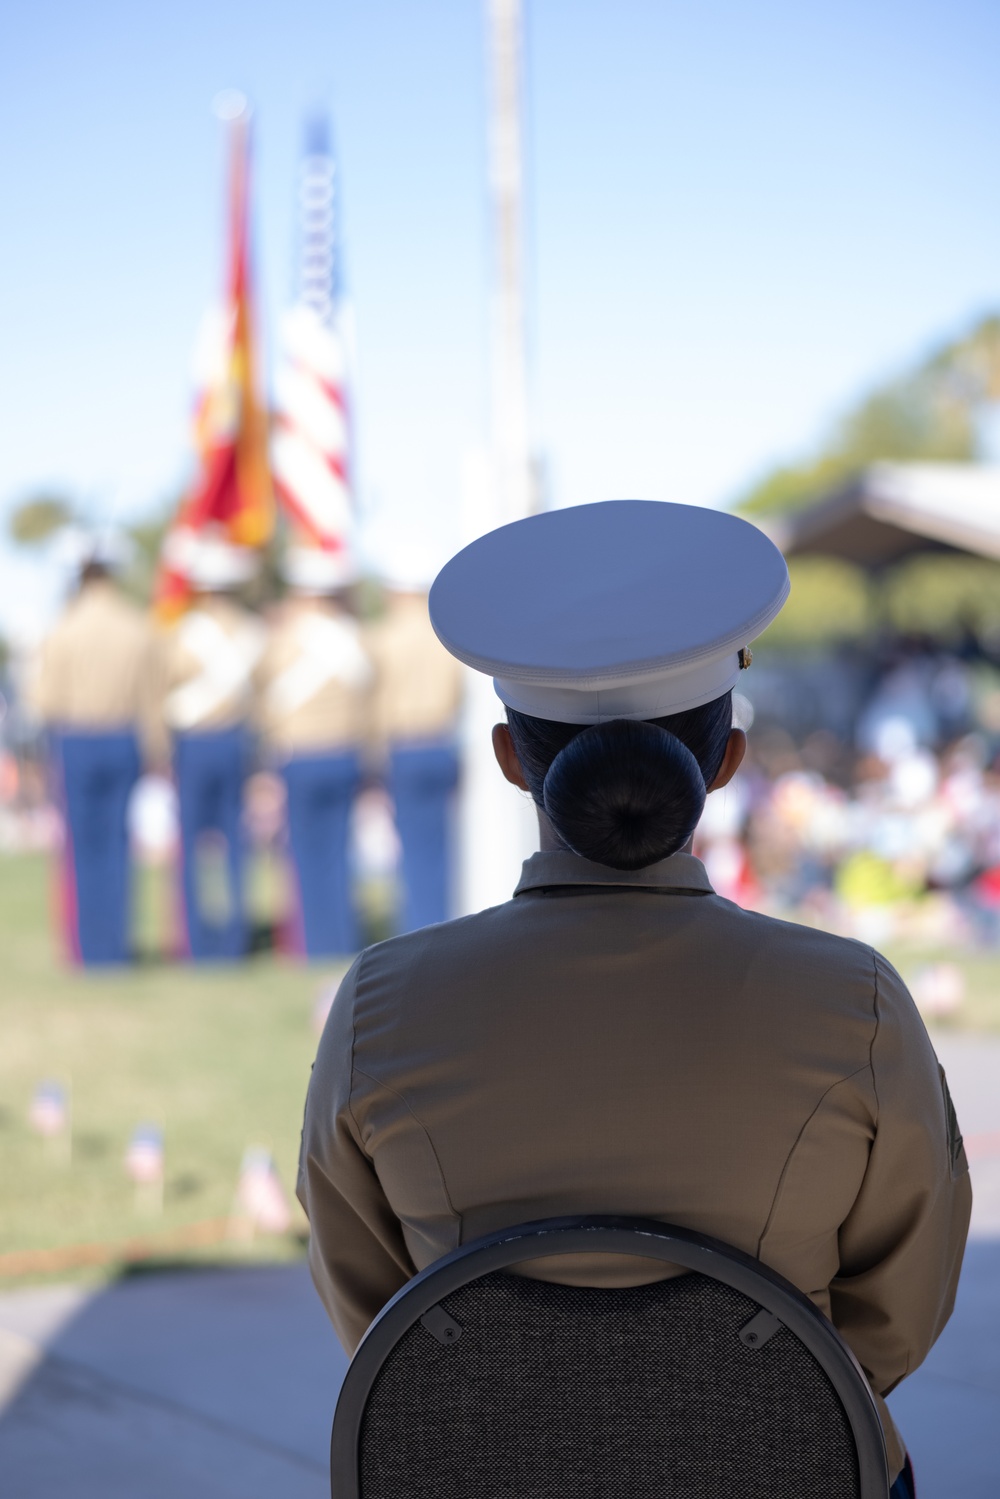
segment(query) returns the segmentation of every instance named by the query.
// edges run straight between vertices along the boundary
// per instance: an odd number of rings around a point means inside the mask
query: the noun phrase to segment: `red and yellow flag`
[[[191,587],[179,561],[184,551],[183,542],[205,533],[239,547],[262,548],[270,539],[274,523],[274,503],[268,457],[268,415],[259,391],[251,286],[249,240],[250,127],[247,109],[230,122],[230,254],[228,283],[224,305],[207,330],[203,373],[193,423],[199,470],[166,536],[154,595],[157,612],[167,620],[184,610]]]

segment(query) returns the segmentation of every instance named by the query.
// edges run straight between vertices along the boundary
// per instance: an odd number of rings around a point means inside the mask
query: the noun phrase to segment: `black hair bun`
[[[616,869],[637,870],[658,862],[681,848],[693,833],[705,805],[706,785],[694,754],[670,731],[650,722],[617,719],[583,729],[555,756],[544,779],[543,794],[544,809],[560,838],[579,856]]]

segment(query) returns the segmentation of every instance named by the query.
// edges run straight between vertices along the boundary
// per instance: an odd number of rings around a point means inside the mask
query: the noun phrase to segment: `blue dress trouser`
[[[451,913],[453,857],[451,821],[451,802],[458,780],[458,753],[452,740],[431,743],[397,746],[391,750],[389,788],[395,802],[395,819],[402,850],[403,901],[398,930],[406,932],[447,920]]]
[[[63,903],[71,951],[84,965],[121,964],[129,960],[131,901],[127,810],[130,795],[140,773],[140,755],[134,731],[54,734],[51,740],[60,782],[67,834],[64,868]]]
[[[323,958],[356,952],[360,942],[352,899],[349,858],[349,829],[351,809],[361,782],[360,758],[354,750],[294,756],[281,768],[287,793],[287,818],[290,848],[297,878],[302,937],[307,958]]]
[[[244,893],[244,839],[242,823],[242,795],[248,760],[248,744],[245,730],[240,725],[229,729],[185,732],[175,736],[174,756],[181,841],[182,894],[189,954],[194,960],[237,959],[247,954],[249,936]],[[202,907],[198,877],[199,841],[212,832],[225,838],[228,897],[224,919],[214,922]]]
[[[890,1491],[890,1499],[915,1499],[915,1491],[912,1468],[908,1457],[906,1465],[893,1484]]]

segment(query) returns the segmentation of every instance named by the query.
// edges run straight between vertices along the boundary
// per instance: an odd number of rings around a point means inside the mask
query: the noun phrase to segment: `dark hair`
[[[732,694],[728,693],[700,707],[649,721],[617,719],[590,726],[557,723],[506,709],[513,743],[533,800],[546,811],[554,829],[570,850],[597,863],[624,870],[641,869],[671,855],[686,843],[701,816],[707,790],[722,766],[732,725]]]

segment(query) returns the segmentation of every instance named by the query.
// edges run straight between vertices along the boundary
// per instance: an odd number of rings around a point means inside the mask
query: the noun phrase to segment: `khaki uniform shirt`
[[[701,861],[682,853],[639,872],[619,872],[558,851],[529,858],[513,901],[467,918],[395,938],[362,952],[341,986],[320,1044],[307,1102],[297,1191],[311,1222],[310,1261],[314,1279],[342,1342],[353,1349],[375,1314],[414,1272],[465,1241],[522,1221],[586,1212],[647,1216],[709,1233],[759,1258],[803,1290],[843,1333],[880,1397],[920,1364],[951,1313],[972,1204],[966,1162],[943,1077],[923,1024],[899,976],[883,958],[862,944],[748,912],[714,895]],[[546,1260],[544,1276],[605,1286],[636,1282],[620,1258]],[[903,1449],[883,1406],[891,1473],[902,1467]]]
[[[334,605],[319,601],[295,600],[274,627],[256,673],[258,726],[269,749],[278,757],[361,746],[367,735],[373,671],[354,620]]]
[[[63,614],[43,646],[33,696],[35,709],[46,725],[87,732],[108,732],[133,729],[140,733],[148,750],[155,737],[158,702],[158,664],[155,633],[145,614],[121,593],[110,579],[86,581]]]
[[[439,739],[455,733],[461,698],[462,667],[442,646],[431,628],[425,595],[389,594],[386,613],[369,628],[367,644],[376,671],[372,727],[377,747]]]
[[[264,647],[264,628],[259,619],[225,596],[203,597],[172,627],[163,642],[165,689],[163,716],[167,729],[172,733],[228,729],[246,721],[253,713],[254,673]]]

